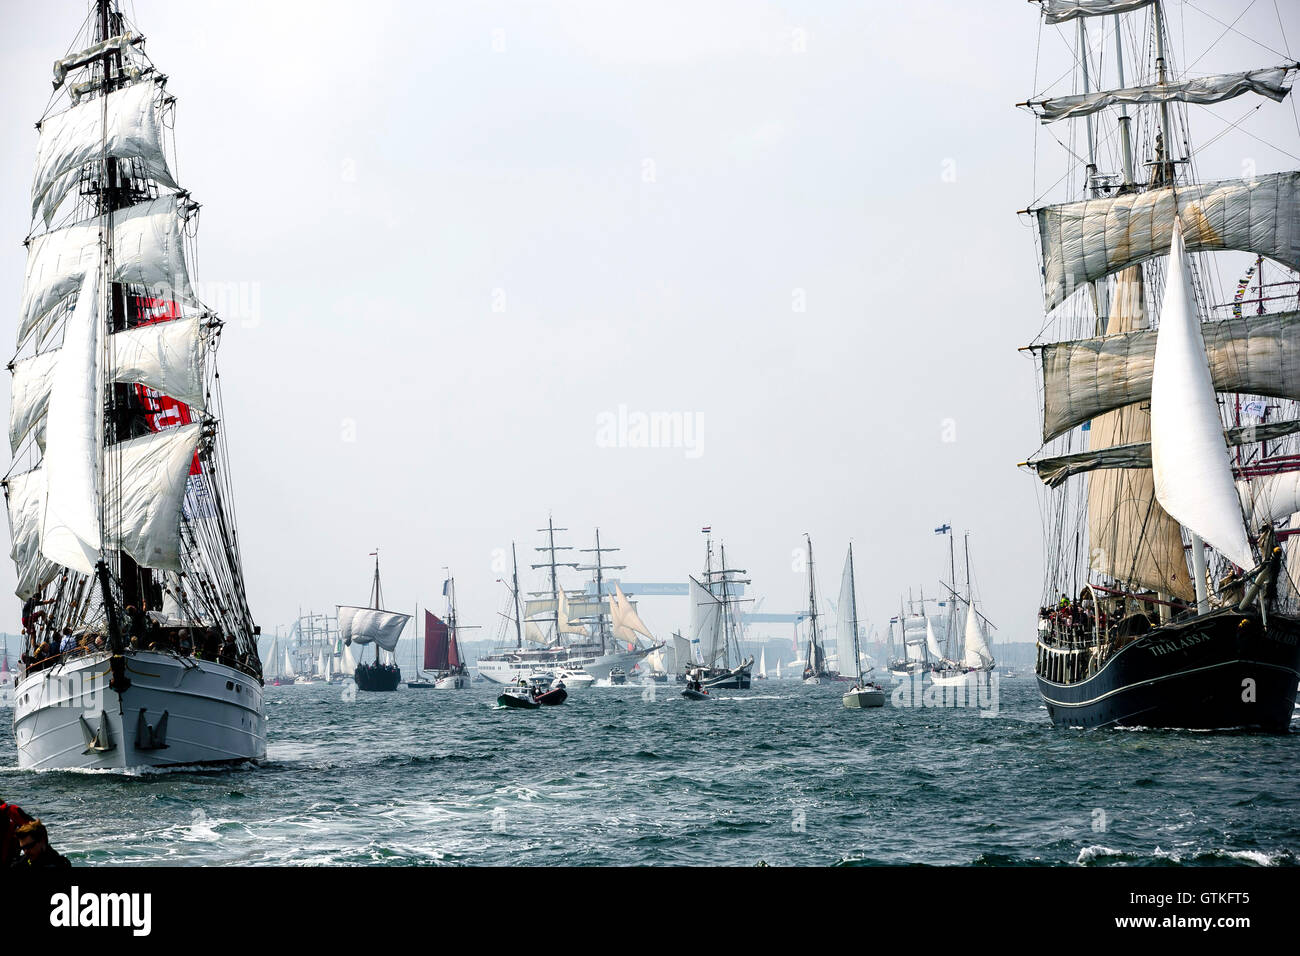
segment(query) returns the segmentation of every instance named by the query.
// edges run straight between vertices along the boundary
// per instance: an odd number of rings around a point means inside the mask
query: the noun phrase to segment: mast
[[[851,603],[851,627],[853,640],[854,664],[854,673],[858,683],[862,681],[861,662],[861,654],[858,637],[858,624],[856,602],[856,590],[851,542],[850,541],[848,555]]]
[[[519,588],[517,574],[517,560],[515,542],[512,541],[512,588],[515,611],[515,623],[517,642],[517,649],[522,650],[522,636],[521,613],[519,598]]]
[[[374,575],[372,587],[372,607],[377,610],[382,608],[380,575],[379,564],[379,549],[378,546],[373,554],[376,558]],[[380,661],[380,650],[378,642],[375,642],[375,663],[378,665]]]
[[[536,548],[537,551],[546,551],[549,556],[549,562],[530,565],[534,569],[548,568],[549,572],[551,588],[551,597],[554,603],[553,615],[554,635],[557,642],[562,641],[559,620],[559,590],[557,574],[557,567],[579,568],[577,563],[560,563],[555,560],[557,550],[571,550],[572,546],[555,546],[554,541],[554,531],[566,531],[566,528],[556,528],[553,524],[553,518],[548,515],[548,528],[537,530],[548,534],[548,545]]]
[[[1170,134],[1169,108],[1167,100],[1162,100],[1159,106],[1161,148],[1157,156],[1157,174],[1155,182],[1165,185],[1172,184],[1174,177],[1174,172]],[[1162,86],[1167,85],[1167,65],[1165,49],[1164,17],[1161,0],[1153,0],[1153,11],[1156,51],[1157,83]]]
[[[595,547],[591,549],[582,549],[582,553],[592,553],[596,554],[594,566],[581,566],[578,570],[595,571],[596,599],[598,610],[597,625],[600,639],[602,655],[608,652],[607,643],[608,629],[606,623],[603,578],[603,569],[608,568],[614,570],[623,570],[626,566],[613,565],[605,566],[602,562],[602,553],[618,551],[620,548],[602,548],[600,544],[599,528],[595,529]]]
[[[809,588],[809,613],[811,625],[810,629],[808,666],[814,676],[821,674],[821,661],[817,659],[817,648],[818,628],[813,553],[810,536],[805,534],[808,551]]]
[[[1121,104],[1118,120],[1122,151],[1123,173],[1123,182],[1126,187],[1131,187],[1134,182],[1134,170],[1129,117],[1126,105]],[[1123,89],[1125,85],[1124,72],[1122,36],[1120,14],[1113,15],[1119,87]]]

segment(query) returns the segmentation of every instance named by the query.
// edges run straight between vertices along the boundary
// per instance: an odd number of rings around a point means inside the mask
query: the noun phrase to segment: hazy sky
[[[229,323],[219,355],[245,568],[254,615],[268,633],[306,609],[367,600],[374,546],[381,546],[387,606],[438,605],[444,565],[456,572],[463,621],[493,627],[503,594],[494,563],[516,539],[527,561],[550,512],[576,547],[590,547],[596,525],[635,581],[683,581],[703,564],[702,526],[710,523],[769,611],[801,611],[807,584],[792,555],[812,533],[822,592],[834,598],[847,541],[854,540],[860,614],[882,627],[910,585],[934,593],[948,554],[937,524],[969,530],[979,597],[1001,640],[1030,640],[1041,588],[1042,540],[1035,478],[1014,468],[1037,449],[1038,416],[1032,360],[1017,351],[1043,324],[1032,228],[1014,214],[1035,199],[1035,119],[1013,105],[1070,73],[1073,27],[1041,27],[1036,7],[1019,0],[952,3],[704,2],[331,3],[129,0],[125,7],[176,97],[179,180],[202,202],[197,279]],[[74,39],[86,2],[5,2],[0,45],[4,131],[0,157],[0,297],[18,305],[38,119],[50,93],[51,64]],[[1198,74],[1280,64],[1300,38],[1300,7],[1274,0],[1169,3],[1175,60]],[[1199,156],[1203,178],[1235,177],[1249,158],[1261,172],[1295,168],[1300,145],[1293,105],[1267,102]],[[637,434],[617,427],[619,411],[677,413],[691,428],[685,448],[626,447]],[[1190,112],[1196,142],[1205,143],[1261,101],[1243,99]],[[685,598],[644,601],[643,618],[663,635],[688,619]],[[1039,193],[1065,170],[1062,150],[1046,130],[1037,134]],[[0,588],[12,595],[14,567],[3,561]]]

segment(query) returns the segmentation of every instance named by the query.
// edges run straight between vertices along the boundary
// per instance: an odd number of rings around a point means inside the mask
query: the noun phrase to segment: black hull
[[[682,691],[682,696],[689,700],[700,700],[705,701],[715,699],[705,693],[688,688]]]
[[[358,664],[354,676],[358,690],[374,692],[388,692],[395,691],[400,681],[400,670],[396,668],[380,667],[370,664]]]
[[[1036,680],[1052,721],[1061,727],[1128,726],[1206,730],[1245,728],[1280,733],[1288,731],[1293,715],[1300,672],[1300,619],[1270,614],[1266,630],[1258,612],[1242,613],[1229,609],[1159,627],[1124,646],[1087,679],[1067,683],[1059,673],[1062,656],[1040,646]]]
[[[715,689],[749,689],[751,685],[752,660],[731,671],[707,672],[702,682],[706,688]]]

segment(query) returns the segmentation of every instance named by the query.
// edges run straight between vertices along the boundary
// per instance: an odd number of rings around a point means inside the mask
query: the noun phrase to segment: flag
[[[701,533],[707,534],[711,533],[711,526],[703,526]]]
[[[445,579],[442,588],[442,592],[443,596],[447,596],[448,594],[450,579]]]
[[[951,526],[945,523],[941,526],[934,529],[934,533],[940,535],[949,533],[951,530]]]

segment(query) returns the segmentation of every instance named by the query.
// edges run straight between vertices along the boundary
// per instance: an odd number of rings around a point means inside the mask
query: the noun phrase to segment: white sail
[[[356,669],[356,662],[349,645],[344,644],[342,655],[342,663],[341,670],[343,674],[349,677],[355,675]]]
[[[1255,530],[1273,522],[1280,521],[1296,512],[1300,512],[1300,470],[1258,477],[1250,481],[1240,481],[1236,483],[1242,506],[1250,515],[1250,527]]]
[[[12,374],[11,402],[9,431],[11,451],[16,452],[19,446],[31,430],[45,418],[48,405],[49,393],[59,354],[57,350],[15,362]]]
[[[293,666],[290,650],[286,641],[286,645],[283,650],[284,667],[283,668],[283,676],[288,677],[296,677],[296,672]]]
[[[722,602],[697,580],[692,575],[689,579],[688,591],[690,604],[691,641],[700,647],[701,662],[706,666],[714,666],[723,655],[724,648],[722,644]]]
[[[852,551],[850,546],[842,573],[842,578],[837,609],[837,648],[839,669],[842,674],[850,675],[857,679],[861,677],[860,664],[856,650],[854,629],[856,628],[857,616]]]
[[[338,621],[341,639],[363,645],[377,643],[383,650],[390,651],[394,649],[410,615],[371,608],[348,606],[338,606]]]
[[[108,94],[106,100],[96,99],[82,103],[41,122],[35,176],[32,189],[32,217],[40,214],[47,224],[65,196],[77,183],[83,166],[104,156],[134,159],[136,172],[166,187],[177,188],[164,155],[161,118],[163,94],[160,83],[147,80]]]
[[[766,678],[765,652],[765,648],[760,651],[760,658],[758,676],[761,678]]]
[[[202,426],[196,423],[169,428],[112,446],[105,453],[108,487],[113,489],[118,504],[108,516],[109,528],[106,535],[108,546],[122,550],[143,567],[180,571],[180,522],[189,475]]]
[[[781,679],[781,663],[778,659],[776,666],[775,679]]]
[[[1233,481],[1228,450],[1194,303],[1180,224],[1174,225],[1152,380],[1151,409],[1151,448],[1156,496],[1163,508],[1172,516],[1241,568],[1253,568],[1254,561],[1243,523],[1241,506]]]
[[[972,668],[990,668],[994,662],[993,656],[988,646],[982,624],[973,605],[968,604],[968,611],[965,627],[965,642],[963,662],[964,666]]]
[[[1300,269],[1300,172],[1293,171],[1198,185],[1182,185],[1050,206],[1036,210],[1043,258],[1046,307],[1050,311],[1079,288],[1128,266],[1162,254],[1169,248],[1175,219],[1180,219],[1187,251],[1237,250],[1265,255],[1292,269]]]
[[[45,558],[40,549],[40,531],[45,509],[46,486],[44,469],[39,467],[30,471],[11,476],[5,482],[6,495],[11,534],[11,556],[16,566],[18,579],[15,593],[25,601],[58,575],[59,566]]]
[[[534,643],[544,645],[549,643],[545,634],[539,625],[530,620],[525,623],[524,636],[525,640]]]
[[[944,656],[940,648],[935,634],[932,620],[928,616],[926,619],[926,646],[932,658],[936,660],[941,660]]]
[[[639,616],[635,606],[624,594],[619,583],[615,582],[614,586],[615,592],[616,620],[618,624],[638,633],[653,641],[655,637]]]
[[[41,551],[47,559],[86,574],[93,573],[102,544],[99,505],[99,464],[102,400],[99,370],[100,330],[99,269],[91,269],[82,276],[77,304],[68,321],[57,366],[54,370],[48,409],[47,443],[44,461],[47,486],[46,504],[41,535]]]
[[[1082,16],[1090,17],[1124,13],[1150,5],[1154,0],[1040,0],[1046,24],[1056,24]]]
[[[1150,400],[1157,336],[1156,330],[1143,329],[1051,344],[1041,350],[1043,381],[1043,438],[1045,442],[1103,413]],[[1246,393],[1300,400],[1300,312],[1281,312],[1203,323],[1201,331],[1215,391]]]
[[[206,406],[203,378],[203,341],[199,317],[155,323],[116,333],[110,339],[114,355],[113,378],[114,382],[142,384],[202,412]]]
[[[1057,97],[1028,104],[1047,123],[1064,118],[1089,115],[1114,105],[1133,105],[1175,101],[1196,104],[1214,104],[1252,91],[1280,102],[1291,91],[1287,81],[1295,66],[1277,67],[1203,77],[1176,83],[1158,84]]]
[[[185,303],[195,302],[184,257],[182,218],[176,196],[166,196],[113,212],[113,281],[148,286],[155,296]],[[100,220],[96,218],[40,235],[29,242],[20,313],[18,341],[21,346],[34,329],[41,328],[38,338],[42,340],[55,319],[54,308],[78,289],[88,271],[97,271],[100,258]]]
[[[570,611],[568,597],[561,587],[558,592],[557,624],[559,633],[576,634],[586,636],[588,632],[584,626],[570,619]]]
[[[266,662],[264,670],[264,678],[272,680],[279,679],[282,675],[282,656],[280,652],[278,635],[272,636],[270,646],[264,658]]]
[[[683,673],[694,663],[690,650],[690,641],[678,634],[673,634],[673,642],[675,659],[674,664],[674,671],[679,674]]]

